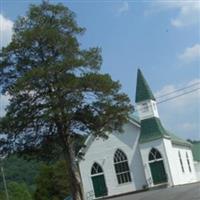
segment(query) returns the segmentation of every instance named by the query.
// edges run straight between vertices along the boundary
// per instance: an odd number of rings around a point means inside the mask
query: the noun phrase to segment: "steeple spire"
[[[154,100],[155,102],[155,98],[149,86],[142,73],[140,69],[138,69],[137,74],[137,79],[136,94],[135,101],[136,103],[147,100]]]
[[[171,139],[172,143],[182,145],[190,145],[189,143],[175,136],[168,131],[164,128],[160,119],[159,116],[158,112],[155,98],[149,86],[142,73],[140,69],[138,69],[137,76],[136,97],[135,96],[136,108],[137,112],[138,112],[141,123],[141,125],[140,140],[139,138],[140,143],[146,143],[162,138],[166,138]]]

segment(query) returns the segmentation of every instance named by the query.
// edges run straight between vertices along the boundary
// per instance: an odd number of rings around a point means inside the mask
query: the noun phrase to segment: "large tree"
[[[19,17],[14,24],[13,36],[10,44],[1,50],[0,63],[0,84],[1,92],[10,96],[10,103],[7,108],[7,114],[1,119],[0,130],[4,135],[1,139],[1,150],[5,152],[24,151],[40,152],[40,149],[54,150],[50,148],[55,142],[61,147],[67,163],[71,189],[71,193],[74,200],[82,199],[80,180],[76,161],[75,157],[74,144],[75,139],[81,134],[93,134],[94,136],[107,137],[107,133],[113,131],[122,131],[122,126],[127,120],[129,111],[132,109],[129,99],[125,94],[121,92],[119,82],[113,81],[109,75],[100,73],[100,67],[102,63],[101,52],[99,48],[94,48],[82,49],[78,40],[86,29],[79,27],[75,19],[75,14],[62,4],[50,4],[45,1],[39,5],[31,5],[25,17]]]

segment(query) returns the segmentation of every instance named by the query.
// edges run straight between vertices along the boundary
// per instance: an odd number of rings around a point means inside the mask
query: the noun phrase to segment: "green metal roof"
[[[169,138],[169,136],[168,134],[162,125],[162,124],[159,118],[153,117],[151,118],[145,119],[141,121],[141,128],[140,139],[140,143],[143,143],[158,139],[160,138],[167,137]]]
[[[159,118],[155,117],[153,117],[151,118],[145,119],[141,121],[141,128],[140,139],[140,143],[144,143],[148,142],[162,138],[166,138],[171,139],[171,140],[173,144],[182,145],[186,146],[191,147],[192,144],[183,139],[180,138],[168,131],[164,128]]]
[[[168,131],[168,133],[170,137],[173,144],[182,145],[190,147],[192,147],[192,144],[189,142],[183,139]]]
[[[195,161],[200,161],[200,141],[199,141],[192,142],[193,146],[192,144],[192,149],[193,157]]]
[[[152,99],[153,100],[155,100],[155,98],[149,86],[142,73],[140,69],[138,69],[137,75],[137,79],[136,94],[135,101],[136,103],[139,102]]]

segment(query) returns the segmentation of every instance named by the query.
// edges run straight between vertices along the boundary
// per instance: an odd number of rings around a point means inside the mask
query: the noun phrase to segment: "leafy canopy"
[[[100,69],[102,62],[101,51],[98,47],[86,49],[81,48],[81,45],[78,40],[83,34],[86,29],[79,26],[75,19],[75,14],[66,7],[61,4],[51,4],[44,2],[39,5],[31,5],[25,17],[19,17],[14,26],[14,32],[11,43],[6,47],[1,50],[0,61],[0,85],[2,89],[1,93],[7,93],[10,97],[10,103],[8,107],[6,116],[1,119],[0,126],[0,131],[6,134],[6,137],[1,137],[1,144],[5,152],[12,151],[31,151],[44,147],[48,148],[48,144],[56,142],[57,144],[70,143],[80,134],[86,133],[106,137],[106,133],[113,130],[122,131],[122,125],[126,122],[128,115],[132,108],[128,97],[120,91],[121,87],[119,82],[112,80],[109,74],[101,74]]]

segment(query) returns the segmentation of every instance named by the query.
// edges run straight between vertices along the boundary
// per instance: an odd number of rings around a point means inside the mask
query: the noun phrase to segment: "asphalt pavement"
[[[190,184],[185,185],[172,187],[159,189],[150,190],[145,192],[135,193],[113,198],[106,198],[109,200],[200,200],[200,182],[196,183]]]

